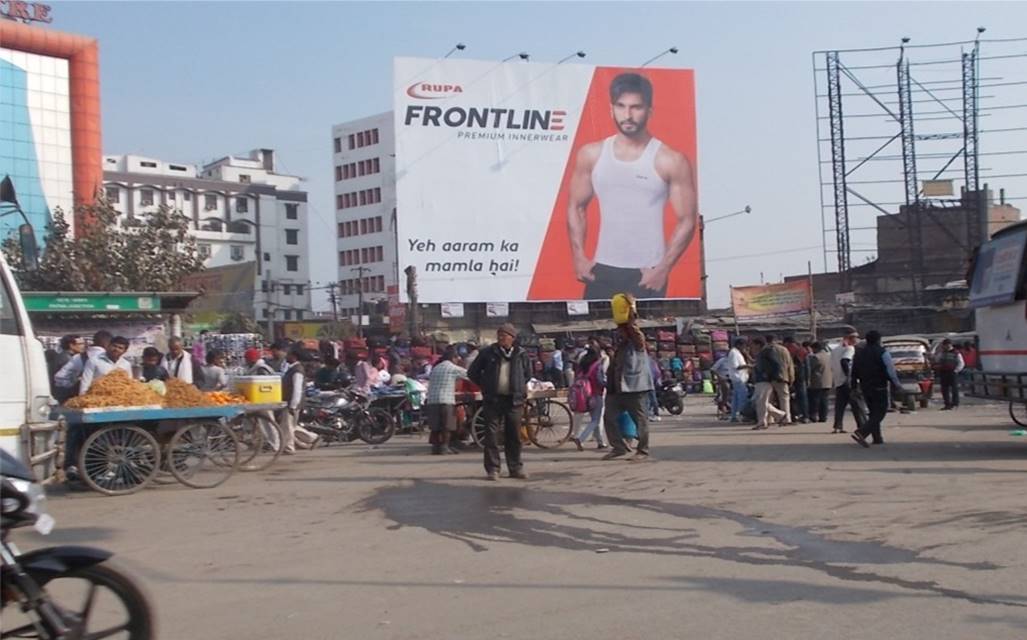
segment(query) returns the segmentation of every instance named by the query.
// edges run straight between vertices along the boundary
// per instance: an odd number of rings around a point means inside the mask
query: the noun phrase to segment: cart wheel
[[[284,442],[277,424],[270,416],[258,415],[242,415],[231,423],[231,428],[239,443],[240,451],[239,469],[243,471],[256,471],[263,470],[273,464],[284,448]]]
[[[561,402],[548,399],[543,399],[525,408],[525,422],[528,427],[528,434],[532,443],[541,448],[557,448],[569,440],[573,433],[573,417],[569,407]]]
[[[238,466],[240,457],[238,440],[228,426],[219,422],[190,424],[179,428],[172,438],[167,450],[170,471],[178,481],[187,486],[195,488],[212,488],[220,485],[232,475]]]
[[[152,481],[160,466],[160,448],[155,438],[143,428],[130,425],[116,425],[102,428],[89,436],[86,440],[79,455],[79,469],[86,484],[96,491],[109,495],[125,495],[139,490]]]
[[[1016,424],[1022,427],[1027,427],[1027,403],[1022,403],[1014,401],[1010,401],[1009,408],[1010,417]],[[1017,407],[1020,407],[1020,411],[1018,415],[1017,411]]]
[[[474,414],[470,424],[470,428],[473,441],[480,448],[484,449],[485,434],[488,427],[485,412],[485,407],[481,406]],[[497,438],[498,449],[502,451],[504,448],[504,443],[502,438]]]

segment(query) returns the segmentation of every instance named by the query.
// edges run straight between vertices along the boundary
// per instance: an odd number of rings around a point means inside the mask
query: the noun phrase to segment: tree
[[[182,278],[203,269],[195,238],[189,234],[190,220],[180,212],[161,205],[155,212],[132,219],[123,218],[102,198],[94,205],[79,208],[79,218],[91,221],[74,239],[70,237],[68,224],[62,210],[56,208],[45,234],[46,242],[38,269],[34,271],[15,270],[19,283],[24,290],[75,291],[171,291],[179,289]],[[2,249],[12,267],[22,264],[17,238],[11,237],[3,242]]]

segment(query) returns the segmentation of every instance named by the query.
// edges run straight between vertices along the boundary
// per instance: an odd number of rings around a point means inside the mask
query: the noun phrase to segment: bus
[[[974,309],[980,370],[972,373],[966,386],[967,395],[1009,402],[1010,417],[1020,426],[1027,427],[1027,221],[1022,221],[998,231],[975,251],[971,267],[969,304]]]
[[[0,386],[0,448],[22,460],[32,468],[38,478],[49,479],[55,474],[57,423],[50,418],[55,401],[51,398],[48,371],[42,343],[36,338],[15,279],[7,261],[0,254],[0,361],[3,365],[3,382]]]

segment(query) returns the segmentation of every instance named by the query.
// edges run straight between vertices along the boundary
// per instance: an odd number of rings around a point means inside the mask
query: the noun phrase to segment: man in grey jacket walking
[[[636,325],[637,313],[633,305],[628,321],[617,326],[617,346],[607,374],[607,394],[605,402],[604,429],[613,450],[604,456],[602,460],[611,460],[625,457],[629,451],[619,428],[618,419],[621,413],[627,412],[635,422],[638,434],[638,443],[632,460],[639,461],[649,460],[649,439],[647,401],[650,392],[654,387],[644,335]]]

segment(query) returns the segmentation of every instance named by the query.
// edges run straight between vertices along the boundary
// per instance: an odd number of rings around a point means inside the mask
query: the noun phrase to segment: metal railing
[[[64,448],[64,435],[66,431],[62,420],[53,422],[22,425],[21,430],[22,449],[25,453],[26,462],[36,476],[44,485],[53,482],[58,479],[61,458]]]
[[[960,384],[966,396],[978,398],[1014,402],[1027,403],[1027,372],[989,372],[971,371]]]

